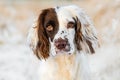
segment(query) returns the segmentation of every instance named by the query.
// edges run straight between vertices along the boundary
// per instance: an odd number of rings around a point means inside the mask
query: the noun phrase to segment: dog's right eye
[[[52,25],[48,25],[47,27],[46,25],[46,30],[49,31],[53,31],[53,26]]]
[[[67,25],[67,28],[74,28],[75,27],[75,23],[71,21],[71,23],[70,21]]]

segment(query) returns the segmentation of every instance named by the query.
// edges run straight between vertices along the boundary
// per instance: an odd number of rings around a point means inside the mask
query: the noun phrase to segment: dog
[[[39,76],[40,80],[90,80],[89,75],[90,74],[89,71],[88,64],[85,64],[86,59],[85,54],[87,53],[91,53],[89,54],[95,53],[95,51],[98,46],[98,40],[96,31],[91,19],[88,17],[84,10],[75,5],[70,5],[68,6],[63,6],[51,8],[43,9],[40,14],[37,21],[36,22],[35,26],[31,28],[31,29],[28,36],[28,40],[30,47],[35,55],[36,55],[39,60],[40,58]]]

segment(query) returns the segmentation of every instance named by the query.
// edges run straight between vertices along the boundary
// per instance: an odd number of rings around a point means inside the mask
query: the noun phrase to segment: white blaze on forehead
[[[72,12],[67,9],[63,7],[58,8],[60,9],[55,9],[57,14],[58,19],[60,28],[68,25],[66,24],[70,21],[74,22],[72,13],[70,13]]]

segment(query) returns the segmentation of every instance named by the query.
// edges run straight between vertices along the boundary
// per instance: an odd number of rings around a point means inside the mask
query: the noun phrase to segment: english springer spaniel
[[[39,76],[40,80],[90,80],[89,75],[89,68],[87,68],[88,66],[85,61],[85,53],[95,53],[95,49],[97,48],[98,44],[98,40],[96,35],[96,31],[91,21],[84,11],[80,8],[74,5],[69,5],[71,6],[65,6],[50,8],[42,10],[34,27],[32,27],[29,33],[28,38],[30,46],[34,53],[40,61]]]

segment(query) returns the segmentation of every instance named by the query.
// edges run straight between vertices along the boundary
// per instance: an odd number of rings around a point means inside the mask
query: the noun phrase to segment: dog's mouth
[[[55,49],[57,53],[58,53],[62,52],[60,53],[65,52],[69,52],[70,50],[70,45],[69,44],[65,46],[65,45],[62,45],[55,48],[57,49]],[[64,48],[62,47],[64,46]]]
[[[64,39],[58,38],[60,39],[55,40],[55,47],[56,53],[59,53],[62,52],[60,53],[65,52],[69,52],[70,50],[70,45],[68,41],[68,39]]]

